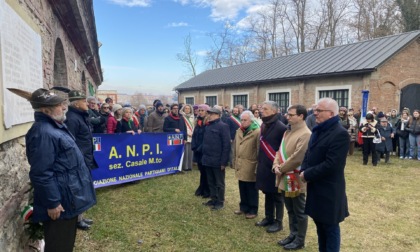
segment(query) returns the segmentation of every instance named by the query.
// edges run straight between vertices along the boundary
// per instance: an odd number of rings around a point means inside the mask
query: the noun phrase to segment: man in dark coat
[[[65,99],[54,94],[45,89],[41,88],[32,93],[17,89],[8,89],[29,101],[35,110],[35,121],[26,135],[26,153],[30,167],[29,175],[33,189],[34,196],[32,222],[37,223],[42,221],[44,231],[45,251],[73,251],[76,233],[77,216],[91,207],[96,203],[96,197],[91,176],[82,154],[75,142],[74,138],[64,123],[67,104],[63,103]]]
[[[170,108],[171,110],[168,116],[164,118],[163,131],[165,132],[169,132],[182,133],[185,141],[187,140],[187,131],[185,122],[182,115],[180,114],[179,113],[179,108],[178,104],[172,104]]]
[[[94,148],[92,138],[92,127],[89,121],[88,104],[84,95],[81,91],[77,90],[73,90],[68,93],[70,103],[69,108],[66,114],[67,118],[65,122],[69,130],[75,138],[76,143],[83,155],[87,166],[90,169],[99,168],[94,158],[93,153]],[[93,223],[91,219],[82,218],[84,217],[81,213],[78,219],[77,226],[80,230],[88,230]]]
[[[349,215],[345,187],[345,181],[344,170],[346,163],[346,159],[349,147],[349,139],[348,132],[339,124],[338,109],[338,105],[336,101],[330,98],[320,99],[314,112],[316,118],[317,126],[313,128],[313,132],[301,168],[300,176],[302,180],[307,182],[307,197],[305,209],[305,213],[312,217],[316,225],[317,229],[319,247],[319,251],[340,251],[340,231],[339,222],[343,221]]]
[[[218,210],[224,208],[225,184],[225,167],[228,165],[229,153],[231,146],[229,129],[228,125],[222,122],[220,118],[222,111],[216,108],[212,108],[207,111],[209,115],[209,122],[205,129],[203,139],[202,154],[202,164],[205,170],[206,168],[211,200],[203,204],[209,206],[210,206],[212,210]]]
[[[283,198],[276,185],[276,175],[272,170],[274,158],[279,148],[283,135],[287,128],[282,122],[278,120],[278,104],[272,101],[267,101],[263,103],[262,110],[262,119],[263,123],[261,127],[260,147],[258,155],[258,162],[256,178],[256,187],[265,194],[265,218],[254,225],[258,226],[267,227],[267,233],[282,231],[282,223],[284,212],[284,203]]]

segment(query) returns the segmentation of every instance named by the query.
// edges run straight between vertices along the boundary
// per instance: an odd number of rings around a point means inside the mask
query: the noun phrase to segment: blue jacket
[[[210,121],[209,124],[205,128],[203,139],[202,150],[202,164],[205,166],[216,167],[227,166],[229,158],[230,150],[231,146],[230,139],[229,126],[221,121],[220,119],[216,119],[218,120]]]
[[[84,158],[80,150],[76,144],[74,138],[68,130],[65,124],[60,124],[56,122],[48,116],[40,112],[35,112],[35,122],[26,135],[26,152],[29,164],[31,166],[29,175],[34,191],[34,201],[33,222],[41,222],[51,220],[47,213],[47,209],[52,209],[61,204],[65,211],[61,213],[60,219],[69,219],[77,216],[96,204],[96,197],[90,172],[85,163]]]
[[[326,121],[314,128],[308,148],[301,166],[301,171],[304,171],[304,177],[307,182],[307,196],[305,208],[305,213],[312,217],[315,221],[328,224],[336,224],[344,220],[345,217],[349,216],[347,199],[345,189],[345,178],[344,171],[350,140],[347,130],[342,127],[337,116]],[[330,124],[321,130],[317,130],[317,128],[327,124],[324,123]]]
[[[93,153],[94,150],[92,136],[92,127],[89,121],[89,116],[88,112],[84,112],[76,109],[70,106],[68,111],[66,115],[67,119],[66,119],[65,123],[67,127],[70,132],[74,137],[77,145],[80,149],[84,157],[86,164],[88,168],[93,169],[98,168],[98,165],[94,158]]]
[[[392,152],[393,149],[392,142],[391,134],[393,133],[395,134],[394,130],[388,122],[387,125],[384,129],[381,125],[378,126],[378,130],[381,136],[385,138],[385,142],[383,139],[381,142],[381,143],[376,144],[376,151],[381,152],[386,152],[384,151],[391,152]]]
[[[225,119],[224,123],[225,122],[229,127],[231,140],[233,141],[235,138],[236,132],[239,127],[240,127],[237,123],[233,121],[234,119],[229,116]]]

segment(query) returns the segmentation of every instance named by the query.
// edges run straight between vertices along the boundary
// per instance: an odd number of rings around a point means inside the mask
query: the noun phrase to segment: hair
[[[367,119],[365,120],[373,120],[374,118],[373,114],[369,113],[370,114],[367,114],[365,118]]]
[[[113,101],[113,99],[109,97],[108,96],[105,100],[105,103],[107,103],[111,101]]]
[[[173,107],[178,106],[178,110],[179,109],[181,109],[179,107],[181,107],[177,104],[175,103],[171,105],[170,108],[172,111]]]
[[[307,110],[305,106],[298,104],[297,105],[293,105],[288,108],[288,110],[293,109],[295,109],[298,116],[303,115],[303,120],[305,120],[307,116]]]
[[[253,121],[255,118],[252,112],[248,110],[244,111],[243,111],[240,116],[241,119],[243,115],[248,115],[251,121]]]
[[[74,100],[70,102],[69,105],[69,106],[74,107],[76,107],[76,104],[80,101],[78,100]]]
[[[334,116],[336,116],[338,115],[339,107],[337,101],[334,100],[334,99],[327,97],[325,98],[321,98],[318,102],[318,104],[323,103],[325,103],[326,107],[332,111]]]
[[[275,113],[278,113],[279,106],[276,102],[272,101],[265,101],[264,100],[263,105],[265,104],[270,106],[273,111],[275,111]]]
[[[96,98],[92,96],[88,96],[86,99],[86,100],[88,103],[92,101],[95,101],[93,102],[97,103],[97,99]]]

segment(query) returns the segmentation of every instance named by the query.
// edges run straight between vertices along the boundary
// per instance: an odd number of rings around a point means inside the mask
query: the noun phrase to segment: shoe
[[[413,157],[408,157],[409,160],[413,159],[411,158]]]
[[[373,166],[377,166],[377,164],[373,164]]]
[[[282,223],[278,222],[280,221],[275,221],[272,225],[268,226],[266,230],[268,233],[272,233],[280,231],[283,229]]]
[[[283,247],[286,250],[298,250],[304,248],[304,244],[299,242],[295,240],[295,241],[292,242],[288,244]]]
[[[234,214],[239,215],[245,214],[244,213],[244,212],[240,210],[236,210],[235,209]]]
[[[202,196],[202,198],[210,198],[210,195],[208,194],[204,194],[200,196]]]
[[[93,220],[91,219],[87,219],[83,218],[83,222],[84,222],[89,225],[92,225],[93,224]]]
[[[77,228],[81,230],[84,230],[85,231],[90,229],[90,225],[86,224],[83,220],[78,222],[77,223]]]
[[[245,217],[247,219],[253,219],[257,217],[257,214],[246,214]]]
[[[278,245],[283,246],[288,245],[286,244],[292,243],[295,238],[295,236],[291,235],[290,235],[284,239],[277,242]]]
[[[363,162],[363,165],[367,165],[367,163],[365,162]]]
[[[255,223],[255,226],[265,227],[270,225],[273,224],[273,221],[270,221],[265,218],[264,219],[260,221]]]
[[[209,206],[213,207],[215,204],[216,203],[212,200],[210,200],[206,202],[201,203],[203,204],[201,205]]]
[[[404,159],[404,156],[400,156],[400,159]]]
[[[224,205],[222,204],[217,204],[215,205],[210,209],[215,211],[220,210],[224,208]]]
[[[191,171],[193,169],[185,169],[182,171]]]

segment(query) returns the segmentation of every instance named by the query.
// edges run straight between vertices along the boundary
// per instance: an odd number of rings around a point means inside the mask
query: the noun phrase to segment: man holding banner
[[[306,183],[302,182],[299,176],[300,166],[302,162],[310,140],[311,132],[305,122],[307,111],[305,107],[301,105],[294,105],[288,108],[287,118],[289,125],[289,129],[284,133],[279,152],[277,152],[274,162],[273,169],[277,176],[277,183],[284,196],[284,200],[289,218],[289,226],[290,232],[289,236],[284,239],[279,241],[278,244],[288,250],[298,250],[304,247],[308,221],[308,216],[304,213],[305,207],[305,201]]]
[[[258,155],[258,161],[256,183],[256,187],[265,194],[265,218],[255,224],[256,226],[267,227],[267,232],[271,233],[282,230],[282,225],[284,202],[281,193],[279,193],[275,183],[276,177],[275,173],[272,172],[273,162],[280,145],[283,135],[286,130],[286,126],[278,120],[277,112],[279,107],[277,103],[273,101],[267,101],[263,103],[262,110],[262,119],[263,123],[261,126],[260,147]]]

